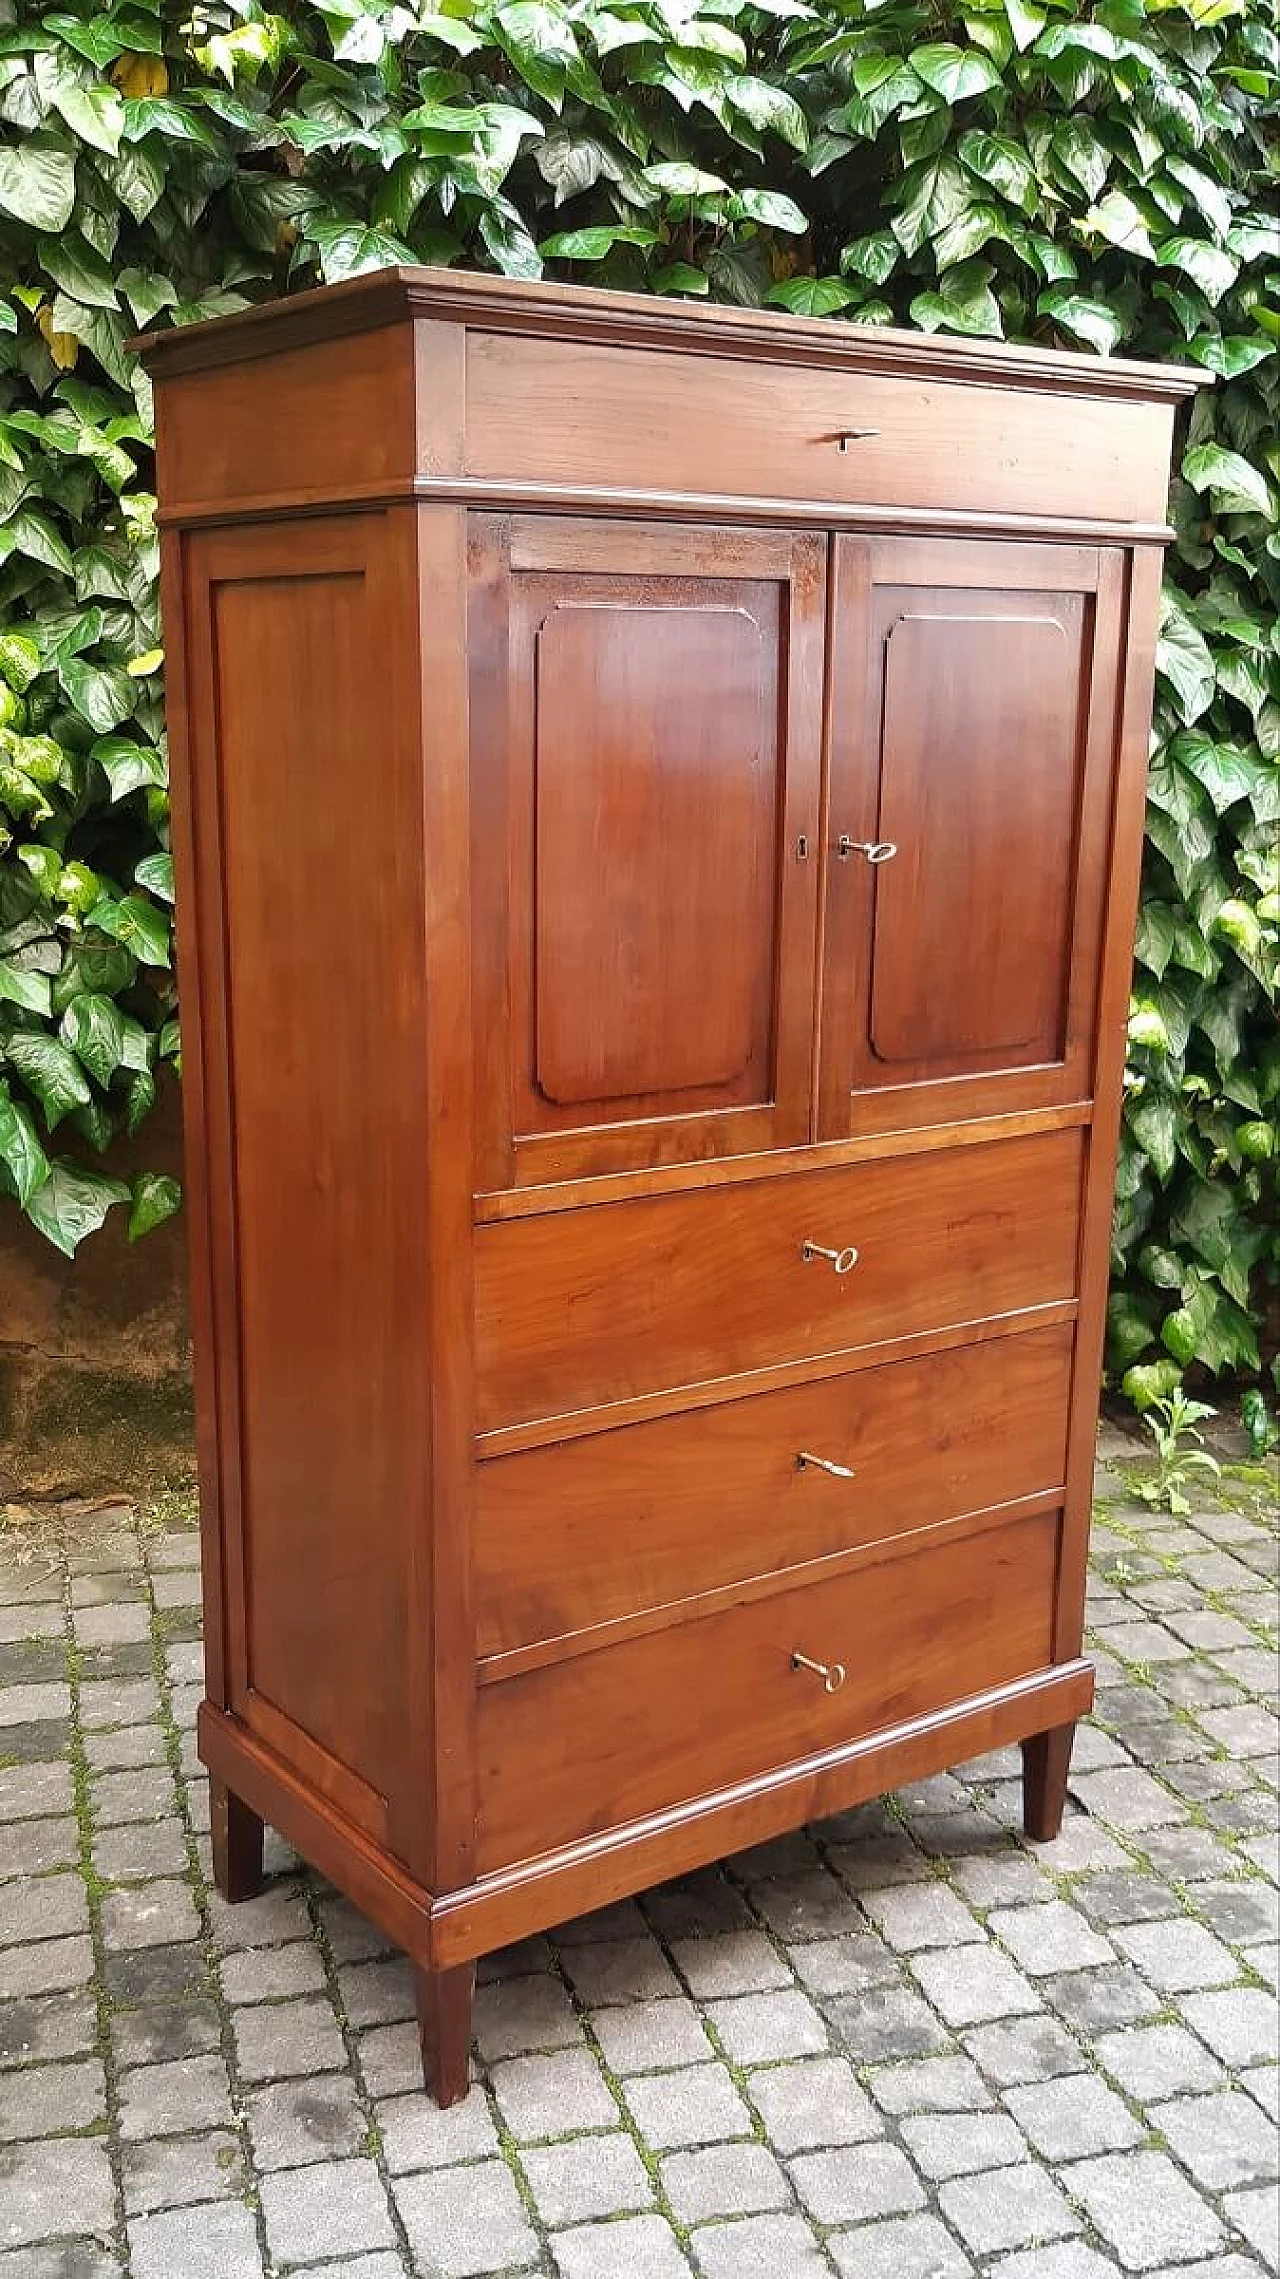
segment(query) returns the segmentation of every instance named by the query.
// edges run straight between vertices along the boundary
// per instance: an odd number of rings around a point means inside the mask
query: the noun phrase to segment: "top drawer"
[[[1084,1138],[1075,1130],[545,1214],[476,1229],[475,1266],[478,1424],[482,1431],[944,1329],[1074,1297]],[[858,1255],[844,1272],[823,1256],[803,1257],[806,1243]]]
[[[546,485],[791,500],[1163,523],[1173,410],[1163,405],[955,382],[514,336],[468,333],[466,356],[466,473],[474,478]],[[532,416],[537,405],[555,405],[555,420]]]

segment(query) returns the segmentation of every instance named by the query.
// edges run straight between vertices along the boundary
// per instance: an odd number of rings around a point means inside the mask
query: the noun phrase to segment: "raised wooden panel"
[[[946,1328],[1074,1296],[1083,1137],[1073,1130],[921,1157],[912,1157],[480,1226],[476,1231],[477,1422],[481,1431]],[[822,1257],[804,1258],[805,1243],[859,1251],[855,1267],[840,1274]]]
[[[477,518],[473,526],[471,627],[474,940],[479,1187],[497,1187],[799,1143],[809,1137],[815,943],[824,541],[814,537]]]
[[[837,541],[820,1074],[820,1130],[826,1137],[1065,1103],[1091,1094],[1101,910],[1114,775],[1116,677],[1123,596],[1118,557],[1103,550],[940,541]]]
[[[477,1650],[483,1657],[588,1630],[593,1626],[1048,1490],[1061,1491],[1073,1333],[1068,1323],[590,1435],[482,1463],[476,1481],[475,1566]]]
[[[478,1865],[480,1873],[731,1784],[1027,1675],[1049,1662],[1059,1533],[1056,1513],[991,1527],[984,1533],[586,1654],[482,1690],[477,1718]],[[792,1662],[796,1651],[846,1672],[838,1691],[827,1692],[819,1675]]]
[[[315,1778],[319,1757],[289,1743],[291,1728],[387,1798],[408,1751],[405,1592],[412,1536],[425,1528],[428,1463],[421,1380],[427,1264],[425,1184],[398,1171],[420,1162],[425,1139],[420,787],[412,711],[400,670],[370,670],[399,605],[412,623],[412,591],[399,601],[382,517],[199,536],[189,546],[188,668],[196,694],[190,729],[204,1012],[224,1516],[234,1568],[231,1708]],[[352,754],[379,752],[377,797],[352,780]],[[339,1780],[336,1801],[360,1814]]]
[[[777,592],[749,588],[737,607],[675,602],[659,607],[570,603],[552,610],[536,634],[536,1087],[556,1108],[731,1089],[753,1078],[757,1096],[766,1081],[771,1032],[778,789],[773,730],[776,717]]]
[[[466,471],[489,481],[885,505],[1162,522],[1165,513],[1170,422],[1147,404],[1012,391],[980,382],[877,372],[844,372],[707,354],[692,356],[550,338],[520,338],[477,330],[468,334],[466,364]],[[533,404],[556,407],[554,419],[529,417]]]
[[[991,616],[947,612],[945,597],[922,595],[890,626],[885,644],[879,832],[899,853],[876,869],[869,1040],[874,1059],[908,1077],[940,1064],[966,1066],[997,1055],[1003,1064],[1061,1060],[1069,960],[1079,756],[1076,717],[1080,671],[1081,599],[1063,596],[1059,615],[1036,616],[1012,603]]]

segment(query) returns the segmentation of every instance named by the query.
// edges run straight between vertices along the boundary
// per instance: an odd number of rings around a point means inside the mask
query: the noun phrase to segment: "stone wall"
[[[185,1218],[181,1214],[132,1246],[125,1240],[126,1212],[113,1210],[102,1232],[85,1240],[74,1262],[61,1256],[8,1202],[0,1202],[0,1503],[50,1495],[125,1493],[141,1497],[190,1482],[193,1472]],[[106,1166],[124,1175],[141,1166],[181,1174],[180,1097],[172,1084],[137,1139],[111,1155]]]

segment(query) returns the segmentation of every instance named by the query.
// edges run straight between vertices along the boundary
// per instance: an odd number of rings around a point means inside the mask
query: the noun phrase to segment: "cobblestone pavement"
[[[115,1513],[61,1515],[65,1551],[49,1527],[0,1527],[0,2279],[255,2279],[304,2269],[316,2279],[436,2279],[535,2271],[565,2279],[964,2279],[1102,2279],[1118,2271],[1230,2279],[1276,2270],[1275,1518],[1256,1476],[1223,1479],[1221,1500],[1181,1522],[1127,1499],[1121,1470],[1100,1470],[1092,1613],[1099,1680],[1097,1719],[1079,1734],[1064,1836],[1041,1852],[1019,1840],[1016,1755],[1004,1752],[500,1955],[481,1971],[476,2085],[464,2106],[440,2115],[420,2092],[408,1970],[361,1918],[272,1839],[268,1893],[230,1911],[208,1886],[207,1794],[192,1742],[200,1665],[196,1536]]]

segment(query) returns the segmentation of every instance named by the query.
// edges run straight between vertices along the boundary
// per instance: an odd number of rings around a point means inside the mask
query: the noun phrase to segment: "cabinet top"
[[[1187,397],[1211,378],[1198,368],[1100,357],[1089,354],[798,317],[776,310],[756,310],[426,267],[394,267],[266,303],[224,318],[143,336],[137,344],[146,368],[158,377],[190,373],[420,319],[500,332],[835,368],[855,372],[892,371],[1061,393],[1163,400]]]

